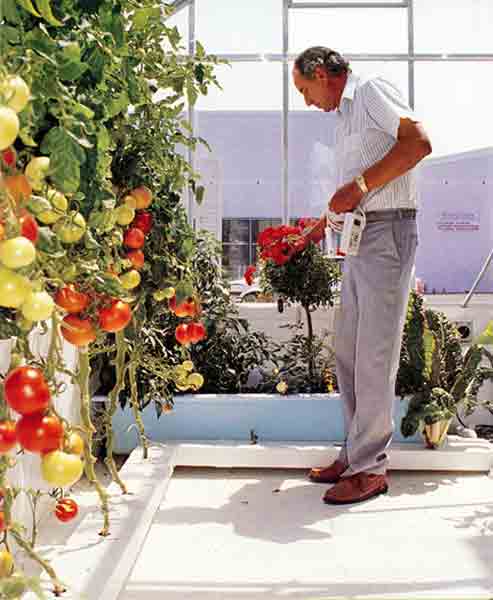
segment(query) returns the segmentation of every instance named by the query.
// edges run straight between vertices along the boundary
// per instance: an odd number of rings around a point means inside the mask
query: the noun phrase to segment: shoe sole
[[[328,504],[339,505],[354,504],[366,501],[376,497],[380,495],[386,494],[388,491],[388,486],[381,489],[371,493],[370,495],[361,498],[350,500],[331,500],[323,499],[324,503]]]

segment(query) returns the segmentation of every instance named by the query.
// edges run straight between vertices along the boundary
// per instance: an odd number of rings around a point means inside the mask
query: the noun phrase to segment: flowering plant
[[[300,360],[308,367],[308,385],[302,387],[306,389],[319,387],[314,383],[317,379],[317,354],[321,349],[314,335],[311,313],[319,307],[333,306],[340,277],[340,272],[336,262],[328,258],[316,244],[307,242],[302,234],[318,221],[308,218],[302,218],[293,226],[283,225],[276,227],[268,227],[258,235],[257,244],[259,258],[258,265],[262,290],[265,294],[275,294],[281,299],[301,304],[306,316],[307,334],[296,346],[300,351],[303,345],[302,359],[299,353],[293,363],[299,368]],[[256,268],[250,265],[245,274],[245,280],[251,281]],[[284,356],[285,364],[289,363],[290,357]],[[286,365],[285,371],[290,371]]]

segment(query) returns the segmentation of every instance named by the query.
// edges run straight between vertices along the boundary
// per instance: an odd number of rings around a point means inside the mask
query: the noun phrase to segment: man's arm
[[[410,170],[432,151],[431,143],[421,123],[412,121],[406,118],[402,118],[399,125],[397,141],[390,151],[379,161],[367,169],[363,174],[369,191],[382,186]]]
[[[401,118],[398,133],[398,138],[395,144],[383,158],[363,172],[364,177],[369,191],[384,185],[407,172],[432,151],[431,143],[422,125],[407,118]],[[353,211],[360,203],[364,195],[357,184],[353,181],[339,188],[330,200],[330,210],[337,213]]]

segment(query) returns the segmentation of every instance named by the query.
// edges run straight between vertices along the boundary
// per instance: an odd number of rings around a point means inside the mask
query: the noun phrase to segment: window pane
[[[270,52],[277,53],[282,51],[282,0],[250,0],[246,2],[242,2],[227,0],[198,0],[196,4],[197,26],[197,37],[209,53],[260,53]]]
[[[432,157],[466,151],[492,145],[491,108],[493,104],[493,90],[490,84],[492,64],[485,63],[429,62],[416,64],[415,69],[416,101],[416,111],[425,125],[431,139],[433,150]]]
[[[242,278],[247,267],[250,263],[250,249],[249,245],[235,245],[223,244],[223,266],[227,273],[231,279],[237,279]]]
[[[245,63],[233,62],[228,65],[219,65],[215,70],[216,76],[223,90],[211,85],[207,96],[200,96],[195,107],[199,110],[245,110],[249,111],[262,110],[280,110],[282,106],[282,67],[280,63],[266,62]]]
[[[368,8],[355,9],[335,8],[319,9],[298,9],[290,11],[289,38],[289,48],[291,53],[298,53],[311,46],[318,45],[320,40],[327,40],[327,45],[341,53],[407,53],[408,46],[407,13],[405,9],[390,9]]]
[[[238,219],[223,219],[223,242],[228,243],[244,243],[248,244],[250,240],[249,237],[249,222],[246,218],[242,220]]]
[[[430,11],[430,0],[414,0],[415,38],[415,52],[442,53],[493,53],[493,38],[492,34],[493,16],[493,3],[489,0],[434,0],[433,4],[434,8]]]

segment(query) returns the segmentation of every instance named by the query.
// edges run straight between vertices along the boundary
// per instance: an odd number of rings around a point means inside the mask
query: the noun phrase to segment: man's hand
[[[364,195],[358,185],[353,181],[339,188],[332,197],[329,202],[329,209],[336,214],[353,211],[360,203]]]

